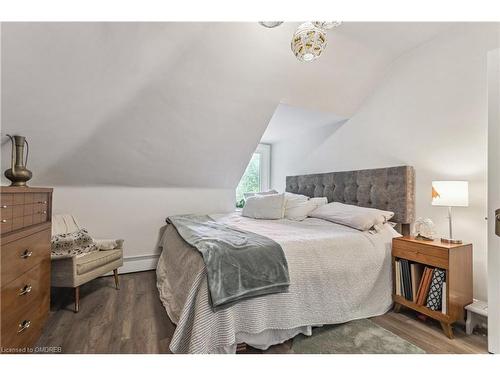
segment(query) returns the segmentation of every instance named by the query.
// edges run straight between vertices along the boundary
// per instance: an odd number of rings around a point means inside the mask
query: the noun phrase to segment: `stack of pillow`
[[[289,193],[278,193],[275,189],[267,192],[257,193],[247,198],[242,211],[242,216],[258,219],[287,219],[297,221],[301,221],[308,217],[317,218],[343,225],[363,231],[367,231],[372,229],[376,229],[388,221],[394,216],[394,212],[345,204],[337,202],[328,203],[326,197],[314,198],[310,198],[304,195]]]
[[[327,204],[327,197],[317,198],[310,198],[301,194],[283,193],[280,194],[275,191],[268,192],[258,193],[248,197],[242,211],[242,215],[248,217],[258,219],[286,219],[298,221],[304,220],[312,211],[321,206]]]
[[[379,227],[387,222],[394,216],[394,212],[345,204],[337,202],[333,202],[317,209],[310,213],[309,216],[340,224],[363,231],[366,231],[374,229],[379,229]]]

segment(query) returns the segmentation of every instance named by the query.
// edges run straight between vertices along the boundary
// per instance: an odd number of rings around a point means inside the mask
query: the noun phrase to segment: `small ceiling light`
[[[260,21],[259,24],[267,28],[274,28],[282,24],[284,22],[282,21]]]
[[[313,24],[315,26],[322,29],[327,30],[340,26],[343,23],[340,21],[314,21]]]
[[[327,39],[326,32],[324,29],[317,27],[311,22],[307,22],[300,25],[294,33],[291,43],[291,47],[292,51],[298,60],[308,62],[315,60],[322,54],[327,45]]]

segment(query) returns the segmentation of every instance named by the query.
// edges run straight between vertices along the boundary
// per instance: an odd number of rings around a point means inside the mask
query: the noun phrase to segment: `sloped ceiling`
[[[279,103],[333,113],[340,117],[350,117],[374,87],[392,61],[406,51],[431,38],[449,25],[443,24],[344,24],[341,28],[329,31],[329,47],[319,61],[308,64],[297,62],[290,50],[290,39],[297,24],[287,23],[275,29],[267,29],[254,23],[3,23],[1,32],[2,106],[2,171],[8,167],[10,148],[5,133],[26,135],[31,145],[29,167],[34,172],[33,185],[109,185],[159,187],[172,186],[234,188]]]
[[[334,126],[346,121],[347,119],[331,113],[309,110],[280,103],[277,107],[261,139],[261,143],[271,144],[280,142],[289,139],[298,137],[309,134],[316,131],[320,128]]]

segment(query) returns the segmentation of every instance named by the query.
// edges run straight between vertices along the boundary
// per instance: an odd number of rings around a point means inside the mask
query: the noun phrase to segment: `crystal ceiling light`
[[[260,21],[259,24],[267,28],[273,28],[278,26],[282,24],[284,22],[282,21]]]
[[[291,43],[291,47],[292,51],[298,60],[308,62],[315,60],[322,54],[327,45],[326,31],[324,29],[317,27],[311,22],[307,22],[300,25],[294,33]]]
[[[313,24],[315,26],[322,29],[327,30],[340,26],[343,23],[340,21],[314,21]]]

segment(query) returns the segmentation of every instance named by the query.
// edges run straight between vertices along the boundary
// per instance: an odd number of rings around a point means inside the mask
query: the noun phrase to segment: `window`
[[[270,145],[264,144],[259,144],[250,161],[236,189],[236,200],[238,208],[243,205],[239,203],[244,199],[244,193],[253,193],[261,191],[268,190],[270,185]]]

